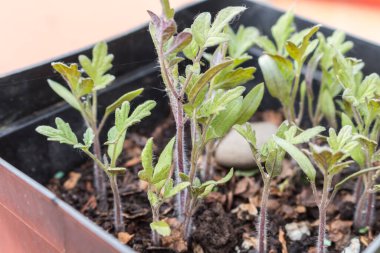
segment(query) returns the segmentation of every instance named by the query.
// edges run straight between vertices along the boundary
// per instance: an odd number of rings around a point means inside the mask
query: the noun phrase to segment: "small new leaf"
[[[165,221],[161,220],[160,221],[156,221],[151,223],[150,225],[151,229],[155,231],[159,234],[163,236],[169,236],[171,234],[171,230],[170,227]]]

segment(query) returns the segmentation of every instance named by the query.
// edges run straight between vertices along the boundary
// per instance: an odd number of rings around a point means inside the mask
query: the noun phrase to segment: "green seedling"
[[[332,128],[329,129],[329,137],[327,137],[327,145],[323,146],[319,146],[309,143],[309,149],[305,151],[309,156],[311,160],[299,149],[290,141],[278,137],[274,137],[275,142],[293,158],[299,165],[308,178],[310,182],[314,197],[319,210],[319,227],[317,245],[317,253],[326,253],[326,246],[324,243],[326,239],[326,211],[329,204],[330,204],[340,187],[349,180],[357,177],[366,172],[378,170],[379,167],[368,168],[367,171],[358,171],[361,173],[354,173],[336,184],[332,193],[330,193],[333,178],[354,162],[348,159],[351,155],[352,151],[359,145],[359,140],[362,136],[354,134],[353,135],[351,126],[344,126],[338,133]],[[323,176],[323,187],[321,197],[319,196],[315,182],[316,176],[316,170],[311,161],[312,160]]]
[[[352,156],[359,166],[361,170],[372,167],[380,160],[378,146],[378,142],[380,127],[380,77],[376,74],[372,74],[364,77],[360,71],[363,66],[362,62],[358,60],[350,58],[344,58],[341,54],[337,54],[334,60],[334,67],[337,78],[343,89],[342,116],[342,125],[348,125],[352,127],[354,132],[362,135],[363,137],[359,139],[360,145],[352,152]],[[370,228],[374,221],[374,215],[376,184],[377,172],[373,171],[369,171],[368,173],[364,173],[359,179],[355,190],[355,194],[357,203],[354,222],[356,229],[367,227]]]
[[[145,181],[149,184],[148,191],[148,197],[151,207],[153,220],[150,226],[152,230],[152,240],[154,245],[159,246],[159,235],[166,236],[170,235],[171,232],[170,227],[164,220],[160,220],[160,215],[159,213],[161,205],[165,202],[169,200],[191,184],[188,182],[182,182],[174,186],[173,178],[171,178],[172,156],[173,156],[174,138],[170,141],[162,152],[155,166],[153,164],[153,140],[151,137],[147,142],[145,147],[142,152],[142,160],[143,170],[140,171],[138,175],[141,180]]]
[[[113,54],[108,54],[108,48],[106,42],[100,42],[92,49],[92,60],[83,54],[79,56],[80,66],[75,63],[69,65],[59,62],[53,62],[52,67],[59,73],[66,83],[68,88],[53,80],[48,80],[49,86],[62,98],[75,109],[80,112],[87,127],[91,129],[94,135],[93,152],[97,159],[102,160],[101,146],[99,137],[105,123],[109,116],[125,101],[130,101],[142,93],[143,89],[136,90],[123,95],[112,104],[107,107],[100,122],[98,122],[98,100],[97,96],[99,91],[110,85],[115,78],[113,75],[107,73],[112,67]],[[98,206],[101,211],[105,211],[107,207],[106,184],[105,175],[97,163],[94,163],[94,184],[99,202]]]
[[[91,127],[88,127],[83,136],[83,142],[79,142],[76,135],[72,130],[69,124],[65,122],[60,118],[56,118],[56,128],[48,126],[41,126],[37,127],[36,131],[41,134],[48,137],[48,141],[54,141],[69,145],[76,149],[80,149],[96,163],[108,177],[113,194],[114,206],[114,224],[115,232],[119,232],[124,230],[124,226],[122,216],[122,209],[119,191],[117,183],[117,175],[125,173],[126,169],[122,167],[117,167],[116,162],[122,151],[127,129],[131,126],[138,123],[144,118],[150,115],[152,110],[156,104],[154,101],[148,101],[136,107],[136,108],[130,115],[130,104],[128,101],[124,101],[121,105],[121,107],[116,109],[115,114],[115,124],[108,132],[108,139],[106,143],[108,146],[107,155],[104,155],[103,159],[99,159],[91,150],[95,140],[95,135]]]
[[[286,119],[290,122],[300,124],[304,110],[306,87],[306,83],[301,81],[301,72],[304,64],[308,56],[314,51],[318,44],[318,39],[310,40],[319,29],[319,25],[295,33],[294,21],[294,14],[290,11],[281,16],[271,30],[275,42],[270,41],[266,36],[262,36],[257,39],[257,43],[266,53],[259,58],[259,64],[267,87],[270,94],[281,102]],[[297,96],[300,96],[300,109],[297,117],[295,107]]]
[[[302,132],[295,126],[290,126],[288,122],[284,122],[279,128],[275,136],[274,136],[266,143],[261,148],[257,147],[255,133],[250,124],[241,125],[237,125],[234,127],[238,132],[238,133],[244,137],[249,144],[252,152],[252,155],[260,171],[262,179],[264,184],[261,198],[259,219],[257,231],[258,231],[258,253],[265,253],[267,250],[267,238],[266,234],[267,214],[267,205],[270,193],[270,185],[273,179],[279,175],[280,175],[282,168],[282,163],[285,157],[285,152],[281,146],[275,140],[283,138],[293,145],[301,144],[308,141],[324,130],[324,127],[315,127]]]
[[[250,45],[239,48],[236,43],[247,43],[241,38],[246,38],[246,30],[241,30],[235,36],[226,26],[238,15],[244,11],[245,7],[228,7],[220,11],[212,22],[211,14],[207,12],[198,14],[191,26],[178,33],[176,23],[174,19],[174,10],[170,8],[168,1],[163,1],[163,13],[161,17],[151,12],[150,33],[156,49],[161,72],[176,124],[176,132],[174,154],[176,163],[175,170],[175,180],[177,184],[183,180],[190,183],[189,187],[177,195],[177,211],[179,219],[184,221],[183,234],[187,239],[191,226],[191,216],[194,212],[200,197],[205,197],[216,185],[227,180],[202,182],[197,179],[198,167],[198,161],[203,154],[208,143],[224,136],[237,123],[241,124],[250,119],[260,103],[263,93],[263,84],[251,91],[244,97],[242,95],[246,88],[239,85],[253,78],[254,68],[243,68],[238,66],[249,57],[243,53]],[[186,122],[190,122],[191,150],[190,163],[187,162],[184,150],[184,127]],[[179,67],[180,63],[186,65],[182,74]],[[205,52],[217,47],[214,52],[210,54]],[[227,57],[225,51],[228,47],[230,51]],[[203,60],[208,59],[210,64],[206,65]],[[227,47],[231,40],[234,46]],[[243,77],[236,80],[236,76]],[[229,173],[226,178],[231,178]]]

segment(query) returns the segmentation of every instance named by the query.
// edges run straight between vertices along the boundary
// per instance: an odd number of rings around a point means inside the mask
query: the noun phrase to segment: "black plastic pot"
[[[0,96],[0,155],[5,161],[0,159],[0,235],[7,243],[0,243],[0,252],[10,252],[23,238],[23,232],[30,241],[39,242],[52,250],[42,252],[62,252],[61,248],[69,252],[131,252],[129,248],[121,245],[118,241],[90,222],[86,218],[58,199],[54,195],[41,185],[47,182],[58,171],[68,172],[85,161],[85,157],[67,146],[47,141],[35,132],[37,125],[53,125],[55,117],[59,116],[72,124],[73,130],[79,134],[83,131],[84,125],[78,113],[66,104],[47,86],[46,78],[58,80],[58,76],[52,72],[50,61],[0,78],[1,91]],[[141,87],[146,88],[143,94],[134,104],[150,99],[156,100],[158,104],[151,116],[138,125],[139,130],[148,133],[163,119],[170,114],[161,80],[156,67],[156,57],[146,25],[120,37],[109,40],[109,51],[115,55],[113,73],[118,79],[100,95],[100,105],[101,109],[125,92]],[[224,7],[231,5],[245,5],[248,9],[236,23],[257,27],[263,34],[270,35],[270,29],[282,12],[266,5],[244,0],[209,0],[184,8],[175,15],[181,29],[189,25],[198,13],[208,11],[214,14]],[[356,44],[350,55],[362,59],[366,62],[365,73],[380,72],[377,58],[380,54],[380,46],[349,36],[347,37]],[[266,93],[260,110],[279,108],[279,103]],[[89,48],[53,61],[74,62],[79,54],[90,54]],[[296,22],[298,29],[313,26],[312,22],[297,17]],[[13,252],[41,252],[26,243]],[[256,66],[260,50],[253,48],[250,52],[254,58],[250,63]],[[262,81],[261,72],[257,71],[255,79],[246,85],[251,87]],[[323,27],[321,31],[327,35],[332,33],[331,29]]]

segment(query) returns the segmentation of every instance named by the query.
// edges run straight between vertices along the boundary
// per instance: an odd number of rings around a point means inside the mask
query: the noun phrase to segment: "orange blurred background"
[[[41,62],[92,44],[96,42],[125,32],[132,28],[142,24],[148,20],[147,9],[160,12],[160,0],[140,0],[136,1],[118,0],[101,1],[87,0],[67,0],[63,1],[41,0],[19,0],[7,1],[3,0],[0,9],[0,75]],[[378,26],[380,22],[380,0],[272,0],[262,1],[285,10],[292,8],[301,16],[345,31],[376,43],[380,45],[380,34]],[[171,4],[176,8],[197,1],[185,0],[171,0]]]

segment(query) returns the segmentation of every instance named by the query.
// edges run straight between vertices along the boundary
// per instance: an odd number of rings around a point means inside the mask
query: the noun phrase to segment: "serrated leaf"
[[[165,221],[161,220],[160,221],[156,221],[151,223],[150,224],[151,229],[155,231],[159,234],[163,236],[169,236],[171,233],[171,231],[170,227]]]
[[[63,86],[56,82],[52,80],[48,79],[49,86],[53,89],[53,91],[63,99],[71,106],[75,109],[79,111],[80,111],[80,105],[78,101],[72,93],[67,89]]]
[[[56,129],[52,127],[48,126],[40,126],[36,128],[36,131],[41,134],[47,136],[49,141],[56,141],[61,143],[71,145],[73,146],[79,143],[76,136],[72,130],[71,129],[70,125],[62,120],[61,118],[57,117],[55,120],[56,125]]]
[[[112,82],[116,78],[111,75],[105,73],[112,68],[112,62],[113,58],[114,58],[112,54],[108,54],[108,45],[104,42],[100,42],[93,47],[92,54],[93,59],[91,61],[87,56],[83,55],[79,55],[79,61],[82,67],[90,78],[94,81],[94,85],[96,90],[103,88]]]
[[[264,83],[261,83],[257,85],[244,97],[242,106],[239,115],[240,115],[235,123],[236,124],[242,124],[246,122],[251,118],[258,108],[262,100],[264,93]]]
[[[122,103],[126,101],[130,102],[131,101],[142,93],[144,89],[142,88],[135,90],[127,93],[122,96],[119,98],[113,103],[106,108],[105,114],[109,115],[110,114],[118,108]]]
[[[244,7],[235,7],[231,6],[225,8],[218,12],[218,13],[209,31],[209,36],[215,36],[220,33],[227,24],[232,21],[233,17],[234,18],[242,12],[246,10],[246,8]]]
[[[165,16],[167,19],[171,19],[175,17],[174,16],[175,12],[173,8],[170,7],[170,3],[169,0],[163,0],[161,1],[163,8],[163,12]]]
[[[233,63],[233,61],[231,60],[219,64],[208,69],[197,81],[191,88],[189,92],[188,91],[188,96],[190,101],[194,101],[194,100],[198,94],[207,83],[218,73],[225,68]]]
[[[276,136],[273,136],[273,138],[277,145],[278,145],[286,151],[299,165],[302,170],[306,175],[310,181],[315,182],[316,173],[315,169],[310,161],[304,153],[303,153],[296,147],[292,144]]]

